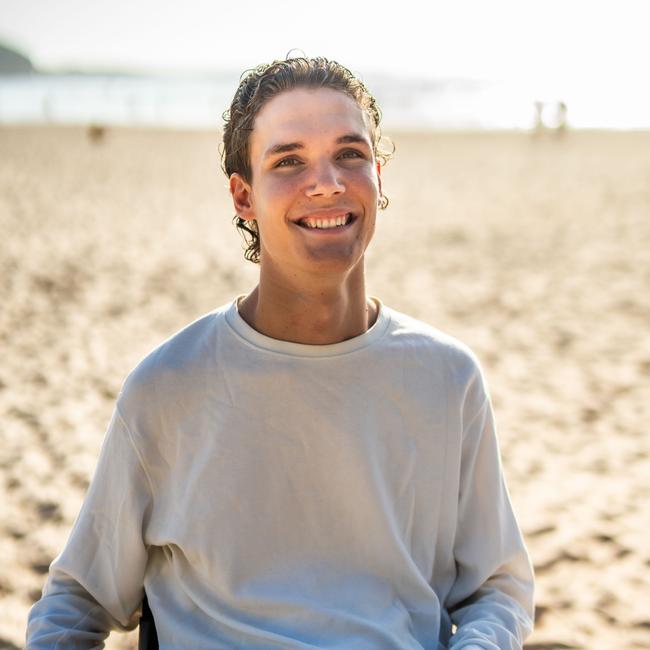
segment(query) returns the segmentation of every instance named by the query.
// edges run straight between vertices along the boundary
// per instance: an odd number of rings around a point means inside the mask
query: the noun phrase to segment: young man
[[[195,649],[346,648],[355,649],[519,649],[532,626],[533,575],[502,476],[489,399],[477,361],[462,344],[365,296],[364,253],[373,236],[378,207],[384,204],[378,160],[379,113],[367,89],[343,67],[327,60],[296,58],[257,68],[242,81],[231,107],[224,135],[224,161],[239,225],[249,236],[248,258],[260,262],[260,282],[253,291],[193,323],[150,354],[125,381],[88,495],[63,553],[53,563],[42,599],[31,609],[27,648],[99,647],[110,629],[135,627],[144,591],[153,612],[161,648]]]

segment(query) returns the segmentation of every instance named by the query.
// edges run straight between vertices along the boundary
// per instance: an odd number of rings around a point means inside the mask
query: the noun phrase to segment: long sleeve
[[[152,494],[148,479],[130,433],[116,408],[105,438],[96,471],[82,507],[63,551],[52,564],[42,597],[31,609],[28,620],[26,649],[30,650],[60,648],[102,648],[111,629],[132,629],[137,624],[139,607],[143,594],[143,581],[147,557],[143,534]]]
[[[446,603],[457,630],[449,645],[449,649],[518,650],[532,629],[533,611],[533,573],[524,542],[512,509],[502,470],[491,405],[479,370],[465,400],[458,519],[454,548],[457,576]]]

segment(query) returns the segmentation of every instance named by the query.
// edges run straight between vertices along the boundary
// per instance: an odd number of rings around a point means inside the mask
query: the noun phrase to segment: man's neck
[[[272,338],[304,344],[320,345],[337,343],[361,335],[370,328],[377,318],[377,308],[373,301],[368,300],[365,293],[365,284],[362,268],[347,278],[345,282],[339,284],[323,282],[314,283],[280,282],[271,281],[262,273],[257,287],[238,304],[239,313],[246,322],[257,331]]]

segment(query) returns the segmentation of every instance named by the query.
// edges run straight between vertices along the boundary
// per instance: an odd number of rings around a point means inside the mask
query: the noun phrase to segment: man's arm
[[[513,512],[502,471],[491,406],[480,371],[468,391],[465,401],[458,520],[454,549],[457,572],[456,580],[445,604],[457,629],[449,644],[450,650],[518,650],[532,630],[534,610],[533,599],[534,577],[527,551]]]
[[[28,620],[26,649],[30,650],[60,648],[101,648],[111,629],[133,629],[137,623],[139,606],[143,596],[143,582],[147,556],[143,533],[151,504],[151,486],[130,433],[116,409],[103,445],[98,465],[81,510],[63,552],[53,562],[41,599],[31,609]]]

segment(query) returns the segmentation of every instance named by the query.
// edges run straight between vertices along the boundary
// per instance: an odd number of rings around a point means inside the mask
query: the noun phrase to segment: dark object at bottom
[[[145,594],[142,604],[142,614],[139,625],[139,635],[138,650],[158,650],[159,648],[157,634],[154,619]]]

